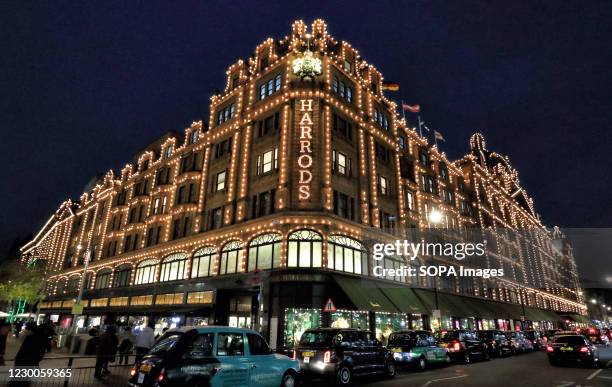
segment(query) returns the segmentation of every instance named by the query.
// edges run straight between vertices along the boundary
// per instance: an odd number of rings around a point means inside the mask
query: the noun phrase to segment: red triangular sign
[[[336,312],[337,310],[331,298],[330,297],[327,301],[323,310],[323,312]]]

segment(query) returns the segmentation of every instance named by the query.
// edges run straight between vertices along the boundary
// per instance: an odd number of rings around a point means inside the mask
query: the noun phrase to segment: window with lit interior
[[[187,259],[187,255],[183,253],[176,253],[170,255],[162,260],[160,272],[160,282],[179,280],[186,278]]]
[[[211,246],[207,246],[200,249],[195,253],[193,259],[191,267],[191,278],[206,277],[212,275],[211,271],[213,264],[215,256],[217,252],[216,248]]]
[[[279,267],[280,265],[282,238],[281,234],[271,233],[267,234],[261,235],[253,239],[249,244],[247,269],[250,271],[257,269],[270,269],[273,267]]]
[[[134,282],[135,285],[146,284],[155,282],[155,276],[156,272],[157,262],[155,259],[149,259],[140,263],[137,267]]]
[[[322,238],[320,234],[312,230],[299,230],[289,235],[288,242],[288,267],[321,267],[322,263]]]
[[[350,238],[343,236],[330,236],[328,240],[328,262],[327,264],[329,269],[348,272],[358,274],[367,274],[367,253],[362,244]]]
[[[239,241],[233,241],[226,244],[221,251],[221,255],[219,272],[221,275],[226,274],[231,274],[243,271],[242,270],[241,263],[243,252],[243,243]]]

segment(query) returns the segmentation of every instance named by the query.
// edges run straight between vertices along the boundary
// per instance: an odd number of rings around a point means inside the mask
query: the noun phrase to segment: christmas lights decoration
[[[397,113],[397,104],[385,96],[382,89],[383,75],[347,42],[338,42],[328,33],[325,21],[318,19],[309,26],[299,20],[293,23],[291,33],[279,40],[268,38],[259,45],[248,60],[238,60],[226,70],[224,91],[210,98],[208,126],[197,120],[184,130],[184,136],[169,135],[156,149],[143,150],[134,163],[125,165],[118,176],[111,170],[88,192],[83,193],[78,201],[65,200],[31,241],[20,248],[25,261],[47,259],[49,286],[54,297],[69,278],[82,273],[82,266],[74,252],[77,245],[97,248],[89,265],[92,289],[99,269],[111,269],[110,288],[117,268],[125,264],[132,265],[130,284],[134,284],[137,265],[147,259],[156,262],[155,279],[159,276],[161,261],[172,253],[187,254],[187,281],[190,277],[193,255],[204,246],[215,247],[211,276],[218,276],[221,250],[229,241],[240,241],[243,247],[240,268],[245,272],[249,243],[258,235],[272,232],[281,236],[281,267],[287,267],[288,239],[292,232],[308,229],[321,235],[323,247],[331,235],[362,241],[365,231],[375,233],[382,239],[394,237],[384,232],[370,229],[385,224],[379,213],[386,211],[398,219],[401,227],[469,227],[498,230],[531,230],[534,236],[528,240],[517,234],[496,235],[496,244],[507,245],[510,252],[492,252],[488,266],[509,266],[511,275],[494,283],[498,290],[489,296],[492,287],[486,282],[474,282],[475,295],[510,302],[516,293],[527,305],[585,314],[586,310],[571,249],[560,252],[553,247],[553,240],[564,240],[559,229],[550,230],[541,223],[531,198],[521,186],[518,175],[507,157],[488,150],[482,134],[476,133],[469,140],[470,152],[458,160],[449,160],[444,152],[428,142]],[[348,184],[338,182],[333,172],[332,150],[338,141],[352,148],[355,156],[355,174]],[[279,148],[278,170],[265,177],[254,176],[255,145],[270,140]],[[277,193],[272,204],[275,213],[260,218],[252,216],[253,196],[272,189]],[[343,192],[355,200],[355,219],[347,219],[335,213],[334,191]],[[190,152],[202,152],[202,170],[180,173],[181,158]],[[176,203],[178,186],[195,182],[199,190],[193,203]],[[332,89],[335,75],[351,84],[354,98],[349,102]],[[227,171],[226,191],[214,194],[210,188],[221,163]],[[258,136],[259,124],[277,112],[280,120],[268,138]],[[174,219],[192,219],[189,231],[182,238],[172,239]],[[215,157],[215,146],[227,138],[232,138],[231,157],[220,160]],[[260,87],[280,73],[280,87],[260,100]],[[353,131],[351,140],[338,135],[336,115],[351,123]],[[222,227],[210,229],[211,210],[222,207]],[[128,222],[129,210],[140,206],[144,208],[143,220],[133,223]],[[163,230],[158,244],[147,245],[148,234],[159,225]],[[127,251],[124,243],[126,235],[140,235],[136,250]],[[153,208],[157,196],[167,198],[167,209],[162,213],[154,213]],[[169,184],[158,184],[156,172],[167,167],[170,171]],[[521,284],[530,278],[547,285],[545,289],[526,289]],[[389,162],[382,162],[376,152],[377,144],[386,147],[391,155]],[[381,195],[378,175],[385,175],[392,195]],[[420,184],[423,176],[432,177],[436,190],[428,193]],[[150,190],[147,195],[134,195],[135,186],[149,180]],[[334,270],[327,265],[328,252],[326,247],[321,250],[322,266],[316,270]],[[117,242],[117,254],[109,256],[104,253],[106,245]],[[388,125],[381,125],[374,118],[376,111],[388,118]],[[437,224],[430,224],[429,214],[434,208],[440,215]],[[226,121],[217,122],[218,113],[232,110]],[[413,210],[406,199],[406,191],[413,193]],[[430,161],[425,165],[418,162],[422,151]],[[561,278],[576,285],[570,288],[561,286]],[[303,201],[316,201],[304,212]],[[111,227],[116,216],[121,221],[117,228]],[[402,170],[408,161],[412,169]],[[527,242],[534,245],[528,249],[523,248]],[[399,147],[401,135],[405,146]]]

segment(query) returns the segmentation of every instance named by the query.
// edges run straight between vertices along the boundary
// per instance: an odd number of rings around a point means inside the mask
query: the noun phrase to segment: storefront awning
[[[381,311],[395,313],[400,312],[387,297],[377,286],[375,282],[362,279],[357,279],[340,276],[333,276],[336,282],[355,306],[357,309],[365,311]]]
[[[427,314],[428,310],[418,298],[411,288],[403,287],[381,287],[380,289],[401,312],[413,314]]]
[[[430,315],[432,310],[439,309],[443,316],[447,316],[468,317],[469,311],[469,307],[457,296],[439,292],[437,294],[437,306],[436,303],[436,294],[434,291],[422,289],[414,289],[415,294],[417,295],[419,299],[426,307]]]
[[[589,324],[590,322],[589,318],[586,316],[581,315],[572,313],[559,313],[551,312],[554,313],[558,316],[558,320],[561,321],[570,320],[578,323],[582,323]]]

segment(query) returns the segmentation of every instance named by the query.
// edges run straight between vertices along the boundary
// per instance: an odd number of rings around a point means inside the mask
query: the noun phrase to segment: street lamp
[[[89,249],[86,249],[84,253],[84,259],[83,272],[80,283],[79,292],[75,304],[77,307],[81,304],[87,275],[87,271],[91,253]],[[77,320],[81,313],[73,313],[72,328],[72,335],[76,337],[78,330]],[[80,256],[80,252],[83,248],[83,246],[79,244],[76,248],[77,250],[77,257]],[[75,312],[77,311],[73,309]]]
[[[589,301],[593,304],[597,304],[597,300],[596,299],[592,299]]]
[[[434,209],[430,212],[429,217],[430,222],[437,224],[442,222],[443,218],[443,213],[435,209]]]

